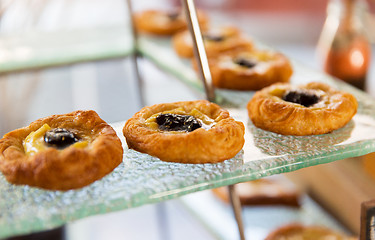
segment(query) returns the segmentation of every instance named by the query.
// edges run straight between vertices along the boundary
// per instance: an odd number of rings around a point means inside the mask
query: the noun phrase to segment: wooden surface
[[[291,179],[298,185],[305,190],[340,221],[351,231],[358,236],[360,229],[361,203],[375,199],[375,178],[371,177],[365,170],[363,166],[363,158],[351,158],[327,164],[311,167],[286,174]]]

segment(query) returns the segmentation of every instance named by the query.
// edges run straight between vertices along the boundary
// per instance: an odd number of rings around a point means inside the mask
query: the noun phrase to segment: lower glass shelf
[[[269,233],[277,228],[288,224],[317,225],[326,227],[339,232],[347,231],[334,219],[322,209],[319,205],[306,195],[301,196],[301,207],[297,208],[282,206],[245,206],[242,210],[242,214],[246,239],[257,240],[263,240]],[[179,199],[186,207],[202,224],[206,228],[214,235],[216,239],[238,239],[238,229],[233,215],[233,211],[230,206],[219,199],[210,191],[202,191],[184,196]]]

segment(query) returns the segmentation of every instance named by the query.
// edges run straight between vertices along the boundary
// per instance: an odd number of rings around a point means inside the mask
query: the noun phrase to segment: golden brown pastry
[[[191,163],[214,163],[223,161],[232,158],[242,149],[244,142],[244,125],[230,117],[228,111],[222,109],[216,104],[203,100],[189,101],[159,104],[143,108],[131,118],[126,123],[123,129],[123,133],[126,139],[129,148],[158,157],[161,160],[170,162]]]
[[[313,135],[329,133],[344,126],[350,121],[357,111],[357,102],[354,96],[349,93],[337,90],[324,83],[312,82],[304,85],[296,86],[285,83],[278,83],[265,88],[255,93],[252,99],[248,102],[247,107],[249,116],[254,125],[265,130],[285,135]]]
[[[283,54],[271,51],[259,50],[254,50],[250,51],[238,51],[228,54],[224,54],[217,57],[213,57],[209,58],[209,63],[212,76],[212,80],[214,85],[219,88],[238,90],[258,90],[278,82],[288,82],[293,72],[292,67],[288,59]]]
[[[187,29],[187,24],[185,18],[181,12],[176,10],[175,11],[151,10],[147,10],[142,12],[135,14],[134,19],[135,25],[137,29],[142,32],[157,35],[166,36],[170,36],[180,31]],[[208,17],[201,11],[197,12],[200,25],[202,29],[205,29],[208,22]]]
[[[300,207],[299,200],[300,194],[296,187],[292,183],[280,178],[263,178],[246,182],[240,183],[234,185],[235,189],[240,201],[241,205],[253,206],[256,205],[283,205],[293,207]],[[221,187],[212,190],[214,194],[222,200],[227,203],[229,202],[228,191],[228,187]]]
[[[253,48],[253,44],[252,41],[243,37],[238,29],[230,26],[229,26],[203,31],[202,35],[204,43],[207,56],[215,56],[219,54],[227,51],[244,50],[249,50]],[[193,48],[193,44],[190,32],[186,30],[177,34],[173,36],[172,41],[173,46],[177,54],[182,57],[187,58],[192,58],[194,55]]]
[[[305,226],[298,224],[288,224],[290,225],[283,226],[275,230],[268,235],[265,240],[326,240],[330,239],[335,240],[358,240],[358,238],[348,236],[344,234],[339,233],[328,228],[320,226]]]
[[[0,169],[10,183],[17,184],[23,184],[51,190],[66,190],[80,188],[85,186],[103,177],[109,173],[121,163],[123,155],[123,149],[120,141],[112,127],[106,123],[93,111],[76,111],[68,114],[58,115],[54,115],[34,121],[29,126],[15,130],[6,134],[0,141]]]

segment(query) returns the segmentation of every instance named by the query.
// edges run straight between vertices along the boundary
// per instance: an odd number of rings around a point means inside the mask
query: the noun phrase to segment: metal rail
[[[197,12],[195,7],[194,0],[182,0],[183,8],[185,12],[189,30],[192,36],[193,42],[193,46],[195,57],[197,63],[199,76],[204,86],[207,100],[215,103],[215,90],[213,84],[208,61],[201,32],[198,19]],[[228,185],[228,192],[231,204],[237,224],[241,240],[245,240],[244,230],[243,226],[241,206],[238,195],[237,195],[235,190],[234,185]]]
[[[201,32],[198,20],[198,18],[194,2],[193,0],[182,0],[183,6],[186,16],[189,30],[192,36],[193,42],[193,47],[196,61],[197,61],[198,72],[200,79],[201,79],[205,89],[207,100],[212,101],[210,102],[215,102],[215,93],[213,85],[207,57]]]
[[[129,17],[130,24],[132,29],[132,39],[134,47],[133,52],[131,55],[133,66],[134,72],[136,76],[137,85],[139,96],[140,105],[143,107],[145,106],[145,101],[144,86],[144,82],[141,76],[138,63],[138,58],[140,57],[138,53],[138,33],[135,26],[133,19],[133,10],[131,0],[125,0],[128,9]]]

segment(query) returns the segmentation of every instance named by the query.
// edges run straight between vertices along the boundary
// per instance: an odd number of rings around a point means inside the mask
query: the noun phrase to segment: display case
[[[295,171],[301,169],[348,158],[364,155],[375,151],[375,103],[369,95],[327,75],[304,66],[297,61],[292,60],[294,71],[291,81],[293,84],[306,83],[313,80],[324,82],[338,89],[350,92],[357,98],[359,105],[358,112],[346,126],[329,134],[303,137],[279,135],[256,128],[250,121],[245,106],[255,92],[216,90],[216,102],[228,110],[235,119],[243,122],[246,128],[244,149],[232,159],[216,164],[185,164],[164,162],[154,157],[128,149],[122,133],[122,129],[126,118],[111,122],[122,142],[124,149],[123,163],[107,176],[85,188],[65,192],[55,191],[48,191],[26,186],[16,186],[8,183],[1,174],[0,179],[0,238],[13,236],[46,230],[61,226],[72,221],[94,215],[127,209],[155,203],[214,188],[257,179],[267,176]],[[192,88],[203,96],[204,88],[191,66],[190,62],[179,58],[170,47],[170,39],[146,36],[141,36],[135,50],[153,63],[185,84],[187,88]],[[93,57],[87,56],[80,58],[73,56],[74,60],[64,61],[57,60],[53,65],[84,60],[98,60],[103,57],[117,57],[126,55],[134,50],[133,46],[125,49],[116,44],[110,44],[114,49],[106,49]],[[23,68],[17,63],[12,63],[2,68],[4,72]],[[119,34],[117,40],[127,39],[123,36],[128,34],[107,29],[112,34]],[[24,68],[46,67],[49,65],[29,65],[25,62]],[[257,41],[258,45],[265,49],[269,47]],[[103,40],[107,45],[112,38]],[[32,63],[38,62],[38,59],[31,59]],[[94,49],[104,49],[95,45]],[[65,67],[62,71],[71,71]],[[48,88],[48,82],[42,83]]]

